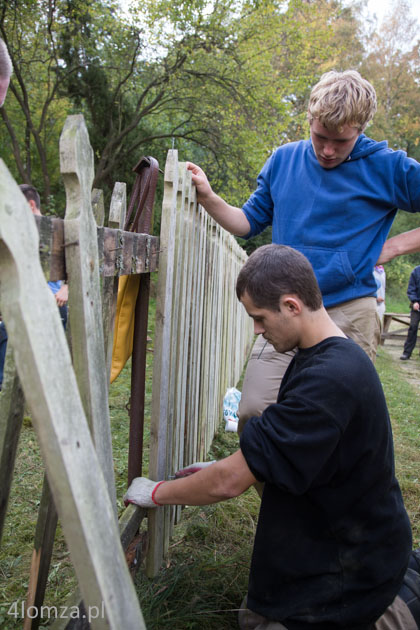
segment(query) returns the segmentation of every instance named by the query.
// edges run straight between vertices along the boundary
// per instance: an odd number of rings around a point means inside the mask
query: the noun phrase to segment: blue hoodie
[[[324,169],[318,162],[310,140],[289,143],[278,148],[267,161],[257,179],[258,187],[242,208],[252,228],[246,238],[256,235],[269,225],[273,225],[272,242],[288,245],[302,252],[311,261],[327,308],[352,299],[376,295],[376,285],[373,275],[373,268],[377,261],[394,219],[398,208],[412,212],[420,211],[420,164],[402,152],[389,149],[386,142],[377,142],[361,134],[347,160],[334,169]]]

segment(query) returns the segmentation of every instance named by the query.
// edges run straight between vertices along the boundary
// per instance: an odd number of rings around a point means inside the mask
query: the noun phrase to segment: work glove
[[[180,478],[188,476],[197,472],[217,462],[214,460],[208,462],[196,462],[180,470],[175,473],[175,478]]]
[[[138,477],[133,480],[124,497],[124,502],[126,506],[130,503],[132,503],[145,508],[155,508],[161,505],[154,498],[154,494],[156,490],[164,481],[157,482],[143,477]]]

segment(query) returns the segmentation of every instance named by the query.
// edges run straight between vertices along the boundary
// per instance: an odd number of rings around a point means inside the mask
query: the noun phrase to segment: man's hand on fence
[[[191,172],[192,176],[192,181],[196,187],[197,197],[198,202],[201,203],[213,193],[213,192],[207,177],[203,170],[198,166],[188,161],[186,164],[187,169]]]
[[[188,476],[197,472],[217,462],[214,460],[208,462],[196,462],[180,470],[175,473],[175,478],[180,478]]]
[[[124,497],[124,502],[126,506],[130,503],[132,503],[145,508],[153,508],[162,505],[155,500],[154,495],[156,490],[164,481],[156,482],[144,477],[138,477],[133,480]]]

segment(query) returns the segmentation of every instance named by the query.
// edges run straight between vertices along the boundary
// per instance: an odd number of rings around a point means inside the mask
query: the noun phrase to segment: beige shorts
[[[288,366],[296,351],[280,354],[260,336],[258,336],[249,359],[244,379],[238,413],[239,419],[238,432],[241,433],[243,426],[250,417],[261,415],[265,408],[276,401],[281,381]],[[371,359],[375,360],[377,347],[380,340],[380,322],[376,308],[376,299],[371,297],[353,300],[326,310],[331,318],[344,333],[362,347]]]

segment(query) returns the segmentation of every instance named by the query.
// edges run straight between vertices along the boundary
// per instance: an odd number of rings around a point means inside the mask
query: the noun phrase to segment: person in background
[[[238,617],[241,630],[415,630],[418,626],[406,601],[419,604],[416,595],[404,596],[407,576],[420,584],[420,574],[407,566],[411,559],[411,529],[398,482],[395,476],[392,432],[384,394],[373,363],[358,345],[346,337],[328,315],[312,267],[304,255],[287,246],[272,244],[260,248],[251,254],[238,276],[236,287],[237,296],[254,322],[254,331],[269,341],[279,353],[298,348],[282,381],[276,402],[247,422],[240,438],[240,448],[232,455],[217,462],[198,462],[177,473],[177,480],[155,481],[141,477],[134,479],[125,496],[124,500],[148,508],[171,504],[206,505],[238,496],[258,480],[264,484],[249,577],[248,596]]]
[[[381,322],[381,327],[382,329],[384,316],[386,308],[385,303],[386,279],[386,274],[383,265],[375,265],[374,270],[374,275],[377,286],[376,300],[376,304],[377,312]]]
[[[289,245],[306,255],[314,269],[329,315],[341,330],[363,348],[374,361],[380,336],[380,324],[376,309],[376,285],[372,271],[375,264],[382,264],[399,255],[420,250],[420,228],[386,240],[398,208],[411,212],[420,212],[420,164],[402,152],[389,149],[386,142],[375,142],[363,133],[378,108],[374,87],[355,70],[325,73],[311,91],[308,107],[310,139],[281,145],[268,159],[257,179],[257,188],[242,208],[231,206],[213,191],[205,174],[198,165],[187,163],[197,190],[197,200],[214,219],[230,232],[247,239],[259,233],[267,226],[272,225],[272,239],[274,243]],[[294,349],[280,355],[265,339],[258,338],[247,366],[239,410],[239,432],[249,417],[261,414],[267,405],[275,401],[280,381],[293,357]]]
[[[66,281],[49,281],[48,285],[55,297],[64,329],[66,329],[68,312],[68,286]],[[27,184],[21,184],[20,188],[26,199],[33,214],[41,216],[41,209],[40,196],[35,187]],[[2,387],[4,367],[8,336],[6,327],[3,321],[0,321],[0,391]]]
[[[66,281],[60,281],[49,281],[48,285],[55,297],[60,313],[64,328],[66,329],[68,310],[67,301],[68,303],[68,286]],[[34,186],[26,184],[23,184],[19,187],[27,200],[33,214],[36,215],[41,216],[41,210],[40,195]]]
[[[410,323],[404,347],[403,353],[400,358],[402,360],[408,360],[410,357],[416,345],[418,329],[420,321],[420,266],[416,266],[411,273],[408,284],[407,295],[410,301]]]

